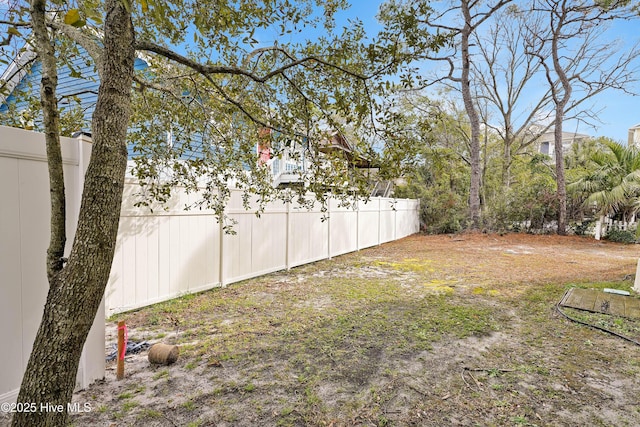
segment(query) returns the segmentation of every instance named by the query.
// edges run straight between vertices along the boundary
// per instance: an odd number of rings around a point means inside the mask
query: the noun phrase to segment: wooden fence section
[[[188,293],[196,292],[347,253],[407,236],[419,230],[418,201],[375,198],[366,203],[359,202],[357,208],[340,207],[335,199],[330,201],[327,212],[323,213],[318,206],[310,211],[293,203],[276,202],[269,204],[259,217],[243,208],[240,191],[234,191],[225,213],[236,222],[233,228],[236,234],[225,234],[211,211],[201,210],[184,211],[183,207],[192,203],[197,196],[178,191],[163,211],[152,213],[146,208],[133,207],[138,185],[131,181],[126,184],[116,253],[106,296],[106,315],[142,307]]]
[[[0,368],[0,402],[10,402],[15,401],[41,318],[48,289],[46,274],[45,259],[50,232],[50,206],[49,185],[44,138],[43,134],[0,126],[0,325],[0,342],[4,343]],[[88,162],[91,147],[89,143],[81,139],[61,138],[67,196],[67,255],[74,236],[86,166]],[[103,307],[97,315],[82,354],[77,379],[77,387],[84,388],[96,379],[104,377],[104,354],[105,348],[104,311]]]

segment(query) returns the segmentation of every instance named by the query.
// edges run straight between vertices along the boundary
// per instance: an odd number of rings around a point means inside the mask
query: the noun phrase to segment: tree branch
[[[98,43],[97,41],[75,27],[59,22],[51,22],[47,24],[52,28],[53,28],[61,32],[84,48],[94,60],[99,73],[100,74],[103,51],[102,47]]]
[[[47,252],[47,276],[51,286],[54,282],[54,277],[64,268],[63,259],[66,237],[66,211],[64,178],[59,131],[59,114],[56,96],[57,76],[57,68],[54,50],[54,45],[49,38],[49,34],[46,24],[46,0],[32,0],[30,12],[33,23],[33,28],[36,50],[42,64],[41,95],[49,176],[51,213],[50,226],[51,226],[49,246]]]
[[[8,25],[16,27],[32,27],[33,23],[32,22],[16,21],[0,20],[0,25]]]
[[[152,52],[190,68],[205,76],[209,76],[218,74],[225,75],[241,75],[247,77],[256,82],[260,83],[264,83],[276,76],[280,75],[291,68],[308,63],[314,62],[324,66],[338,70],[346,74],[364,81],[370,77],[358,74],[338,65],[329,62],[317,56],[309,56],[299,59],[295,59],[281,48],[277,47],[259,49],[258,52],[264,52],[268,50],[282,52],[292,61],[264,75],[258,75],[243,68],[234,66],[210,65],[202,64],[177,53],[172,50],[148,41],[141,40],[136,42],[135,46],[136,50]]]

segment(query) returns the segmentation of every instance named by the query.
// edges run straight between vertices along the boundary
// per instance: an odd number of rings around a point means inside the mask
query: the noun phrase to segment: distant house
[[[283,140],[281,134],[269,128],[263,128],[259,130],[256,145],[256,152],[258,159],[258,163],[269,168],[273,179],[273,185],[277,187],[283,187],[292,185],[296,185],[301,182],[301,174],[307,171],[308,167],[307,152],[307,147],[301,144]]]
[[[30,129],[41,128],[41,119],[38,107],[34,107],[29,99],[38,99],[42,68],[34,52],[30,49],[26,49],[13,63],[9,65],[0,78],[4,83],[7,96],[0,95],[0,115],[10,115],[3,120],[3,124]],[[91,121],[97,100],[99,84],[98,73],[92,63],[87,60],[88,54],[80,47],[76,55],[67,58],[68,65],[58,68],[58,85],[56,92],[61,115],[70,114],[75,114],[81,123],[81,127],[75,131],[91,134]],[[135,70],[144,70],[149,66],[143,59],[136,58],[134,65]],[[132,154],[132,147],[129,147],[129,153]]]
[[[553,159],[555,159],[555,140],[554,129],[550,129],[539,137],[537,141],[538,152],[549,156]],[[592,138],[589,135],[569,132],[562,132],[562,144],[563,152],[567,152],[573,144],[581,144]]]
[[[263,164],[270,168],[275,186],[284,187],[301,184],[301,178],[310,168],[309,148],[305,138],[301,138],[302,142],[283,141],[279,134],[269,129],[262,129],[259,133],[256,148],[259,163]],[[357,151],[344,135],[338,132],[333,132],[330,137],[320,141],[318,145],[318,149],[321,161],[322,156],[339,156],[346,160],[352,167],[374,171],[378,170],[371,160]],[[388,197],[390,190],[385,193],[384,197]],[[372,186],[378,184],[373,179]]]
[[[634,145],[639,148],[640,148],[640,124],[638,124],[628,129],[628,146],[634,146]]]

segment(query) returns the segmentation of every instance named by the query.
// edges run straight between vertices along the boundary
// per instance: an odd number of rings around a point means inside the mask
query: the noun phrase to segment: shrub
[[[593,235],[595,226],[595,220],[584,220],[580,222],[577,222],[571,225],[571,227],[576,235],[580,236]]]
[[[456,233],[465,229],[467,225],[468,202],[467,183],[451,178],[441,177],[437,179],[430,175],[428,170],[423,168],[417,171],[416,175],[410,179],[407,185],[395,187],[394,197],[403,198],[416,198],[420,200],[420,215],[421,229],[429,234]]]
[[[634,230],[622,230],[614,228],[607,232],[606,239],[613,242],[623,243],[630,244],[637,242],[636,231]]]

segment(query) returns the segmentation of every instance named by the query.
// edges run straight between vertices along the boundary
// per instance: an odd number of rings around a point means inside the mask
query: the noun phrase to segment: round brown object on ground
[[[175,345],[169,345],[161,343],[157,343],[150,348],[148,352],[148,358],[149,362],[153,364],[157,364],[168,365],[174,363],[178,359],[179,353],[179,347]]]

